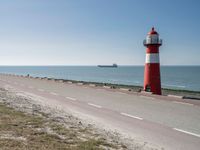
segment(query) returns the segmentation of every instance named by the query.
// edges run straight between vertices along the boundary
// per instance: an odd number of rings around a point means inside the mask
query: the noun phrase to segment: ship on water
[[[118,65],[114,63],[113,65],[98,65],[98,67],[103,67],[116,68],[118,67]]]

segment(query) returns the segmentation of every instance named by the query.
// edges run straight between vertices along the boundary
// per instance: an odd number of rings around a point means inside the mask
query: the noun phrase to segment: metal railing
[[[143,43],[145,46],[149,44],[155,44],[162,45],[162,39],[155,40],[154,38],[154,40],[150,39],[146,40],[146,38],[143,42]]]

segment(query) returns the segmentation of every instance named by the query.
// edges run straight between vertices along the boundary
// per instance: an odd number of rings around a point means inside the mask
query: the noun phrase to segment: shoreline
[[[73,84],[86,85],[96,87],[104,87],[108,89],[118,90],[120,89],[125,91],[132,92],[140,93],[143,91],[143,87],[142,86],[134,85],[117,84],[109,83],[98,82],[86,81],[72,80],[68,79],[64,79],[56,78],[46,77],[30,76],[29,74],[27,75],[22,75],[10,74],[0,73],[0,74],[14,76],[29,78],[39,79],[43,80],[47,80],[51,81],[52,80],[58,82],[69,83]],[[178,89],[162,88],[162,95],[165,96],[169,96],[167,95],[174,96],[178,96],[183,99],[187,99],[200,100],[200,91],[196,91],[188,90]]]

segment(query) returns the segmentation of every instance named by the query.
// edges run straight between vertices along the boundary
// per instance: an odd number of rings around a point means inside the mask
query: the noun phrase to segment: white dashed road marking
[[[52,95],[59,95],[57,93],[51,92],[49,93]]]
[[[88,103],[88,105],[98,108],[102,108],[102,106],[90,103]]]
[[[174,130],[188,134],[198,137],[200,137],[200,135],[198,134],[197,134],[190,132],[180,129],[176,128],[173,128]]]
[[[125,113],[119,113],[122,115],[136,119],[141,120],[143,120],[143,118],[135,116]]]
[[[64,97],[66,98],[73,101],[76,101],[76,99],[71,97]]]

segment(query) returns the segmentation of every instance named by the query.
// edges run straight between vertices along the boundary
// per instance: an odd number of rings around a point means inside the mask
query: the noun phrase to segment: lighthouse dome
[[[147,34],[150,35],[156,35],[154,34],[158,35],[158,34],[154,29],[154,27],[152,27],[151,31]]]

